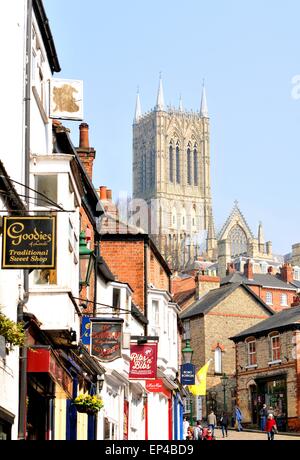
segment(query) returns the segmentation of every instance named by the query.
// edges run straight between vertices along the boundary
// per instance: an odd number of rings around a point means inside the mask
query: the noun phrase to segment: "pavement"
[[[223,438],[221,429],[215,429],[215,436],[217,440],[225,441],[230,440],[251,440],[255,441],[260,440],[267,440],[267,435],[266,433],[251,431],[246,431],[238,432],[234,430],[228,430],[228,437]],[[300,441],[300,436],[296,436],[283,434],[275,434],[274,440],[287,441],[296,441],[294,440]]]

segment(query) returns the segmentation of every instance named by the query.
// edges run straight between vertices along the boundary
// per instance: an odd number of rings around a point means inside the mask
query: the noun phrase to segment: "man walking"
[[[266,424],[267,420],[268,412],[266,404],[263,404],[263,406],[260,411],[259,413],[260,417],[260,427],[261,431],[265,431]]]
[[[213,437],[214,435],[214,431],[216,424],[217,426],[217,421],[216,416],[213,411],[212,409],[210,413],[208,416],[207,423],[208,421],[208,428],[211,429],[212,433]]]

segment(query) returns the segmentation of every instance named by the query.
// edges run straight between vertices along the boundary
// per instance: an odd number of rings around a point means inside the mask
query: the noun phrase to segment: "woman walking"
[[[277,434],[277,427],[276,422],[274,418],[273,414],[269,414],[267,420],[266,426],[266,430],[268,438],[268,440],[274,440],[274,436],[276,432]]]

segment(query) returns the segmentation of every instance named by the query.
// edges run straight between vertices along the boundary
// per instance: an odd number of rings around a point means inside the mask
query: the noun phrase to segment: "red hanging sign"
[[[162,392],[164,388],[164,387],[163,383],[161,379],[157,379],[153,381],[147,381],[146,384],[146,390],[150,392]]]
[[[150,344],[142,344],[144,345],[131,344],[130,351],[130,364],[129,379],[155,379],[157,371],[157,343],[152,343]]]

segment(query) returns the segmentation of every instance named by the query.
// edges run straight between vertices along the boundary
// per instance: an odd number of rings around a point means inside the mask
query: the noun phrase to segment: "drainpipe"
[[[144,241],[144,314],[147,320],[148,320],[148,268],[147,249],[147,243],[148,242]],[[144,327],[145,331],[145,336],[149,335],[148,334],[148,326],[146,323]]]
[[[30,151],[30,124],[31,82],[31,49],[32,45],[31,41],[32,33],[32,0],[27,0],[27,13],[26,36],[26,71],[25,80],[26,86],[24,103],[25,101],[25,149],[24,182],[26,190],[28,190],[29,184]],[[21,346],[19,352],[19,358],[20,362],[19,369],[19,407],[18,430],[18,440],[26,440],[26,407],[27,385],[27,350],[26,346]],[[24,270],[23,280],[24,292],[23,299],[20,298],[17,309],[17,321],[19,322],[23,321],[23,308],[29,297],[29,270]],[[26,208],[29,209],[29,204],[27,200],[26,204]]]

